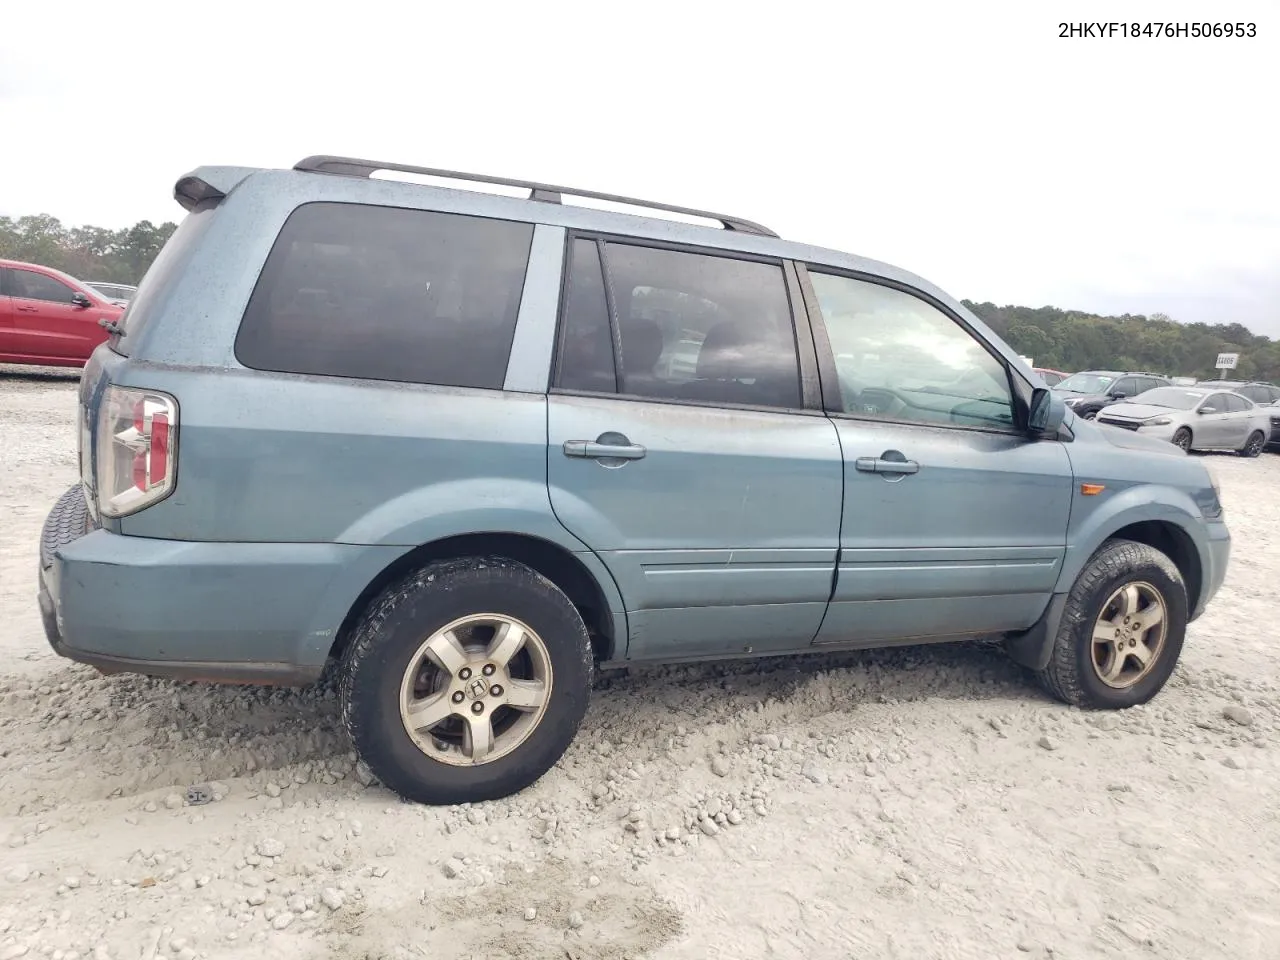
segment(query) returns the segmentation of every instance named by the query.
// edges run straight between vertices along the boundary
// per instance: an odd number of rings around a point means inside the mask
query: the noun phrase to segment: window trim
[[[585,229],[566,229],[561,265],[560,301],[557,309],[556,332],[548,394],[609,399],[689,407],[800,415],[823,416],[817,357],[798,279],[787,268],[795,263],[783,257]],[[648,396],[622,392],[621,341],[612,279],[604,247],[610,243],[641,247],[700,256],[765,264],[778,267],[782,272],[797,360],[797,378],[801,407],[785,407]],[[573,245],[576,240],[595,241],[599,253],[614,351],[615,393],[561,388],[558,382],[566,335],[566,311],[571,270]],[[801,326],[801,318],[810,332],[808,347]]]
[[[605,240],[597,238],[594,242],[597,252],[606,307],[606,314],[609,327],[614,366],[614,395],[622,394],[622,385],[625,374],[623,363],[620,327],[618,318],[616,298],[608,263]],[[562,272],[566,272],[562,266]]]
[[[995,350],[972,326],[938,299],[906,283],[870,273],[813,262],[797,261],[795,265],[810,317],[817,354],[823,404],[826,415],[834,418],[920,427],[930,427],[1026,438],[1032,386],[1016,373],[1009,361]],[[916,298],[935,308],[954,323],[997,362],[1006,373],[1015,423],[1009,427],[972,425],[885,417],[845,411],[839,388],[838,373],[825,319],[809,274],[810,271],[865,282],[892,289]]]

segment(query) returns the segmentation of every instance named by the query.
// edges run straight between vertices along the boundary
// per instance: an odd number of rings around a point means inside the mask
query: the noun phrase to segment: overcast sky
[[[1074,3],[698,3],[435,3],[308,5],[291,14],[285,4],[62,1],[7,4],[0,33],[0,214],[51,213],[69,224],[122,225],[180,217],[170,192],[178,175],[199,164],[288,166],[309,153],[335,153],[558,182],[728,212],[766,223],[784,236],[882,259],[919,272],[960,298],[1116,312],[1166,313],[1181,321],[1236,322],[1280,338],[1280,1]],[[1060,39],[1058,24],[1070,7],[1077,21],[1253,21],[1254,38]]]

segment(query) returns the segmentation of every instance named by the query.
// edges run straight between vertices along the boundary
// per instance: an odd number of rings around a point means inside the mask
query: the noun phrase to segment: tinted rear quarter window
[[[282,372],[491,389],[502,388],[517,317],[534,225],[457,214],[356,204],[319,202],[301,206],[290,215],[268,256],[245,313],[236,342],[236,358],[247,367]]]

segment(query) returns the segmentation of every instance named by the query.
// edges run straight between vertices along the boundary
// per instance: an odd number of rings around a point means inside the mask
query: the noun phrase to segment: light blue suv
[[[81,480],[51,511],[42,538],[38,596],[50,642],[58,653],[105,670],[224,682],[307,683],[337,663],[343,717],[361,757],[384,783],[410,799],[443,804],[496,798],[524,788],[553,766],[577,732],[597,665],[773,655],[995,636],[1059,698],[1086,707],[1119,708],[1150,700],[1173,672],[1186,629],[1222,584],[1231,542],[1207,467],[1170,444],[1076,419],[1006,344],[952,298],[914,275],[878,262],[790,242],[747,220],[565,188],[348,158],[310,157],[289,171],[204,166],[177,181],[176,198],[190,212],[83,373],[79,421]],[[528,188],[527,199],[395,181],[388,171]],[[561,203],[564,194],[648,208],[645,217]]]

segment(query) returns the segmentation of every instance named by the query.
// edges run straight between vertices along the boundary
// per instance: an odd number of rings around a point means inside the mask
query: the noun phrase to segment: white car
[[[1169,441],[1185,450],[1210,451],[1235,451],[1244,456],[1258,457],[1266,446],[1270,431],[1270,411],[1241,395],[1228,390],[1170,386],[1147,391],[1133,398],[1106,406],[1097,416],[1097,423],[1135,431]]]

